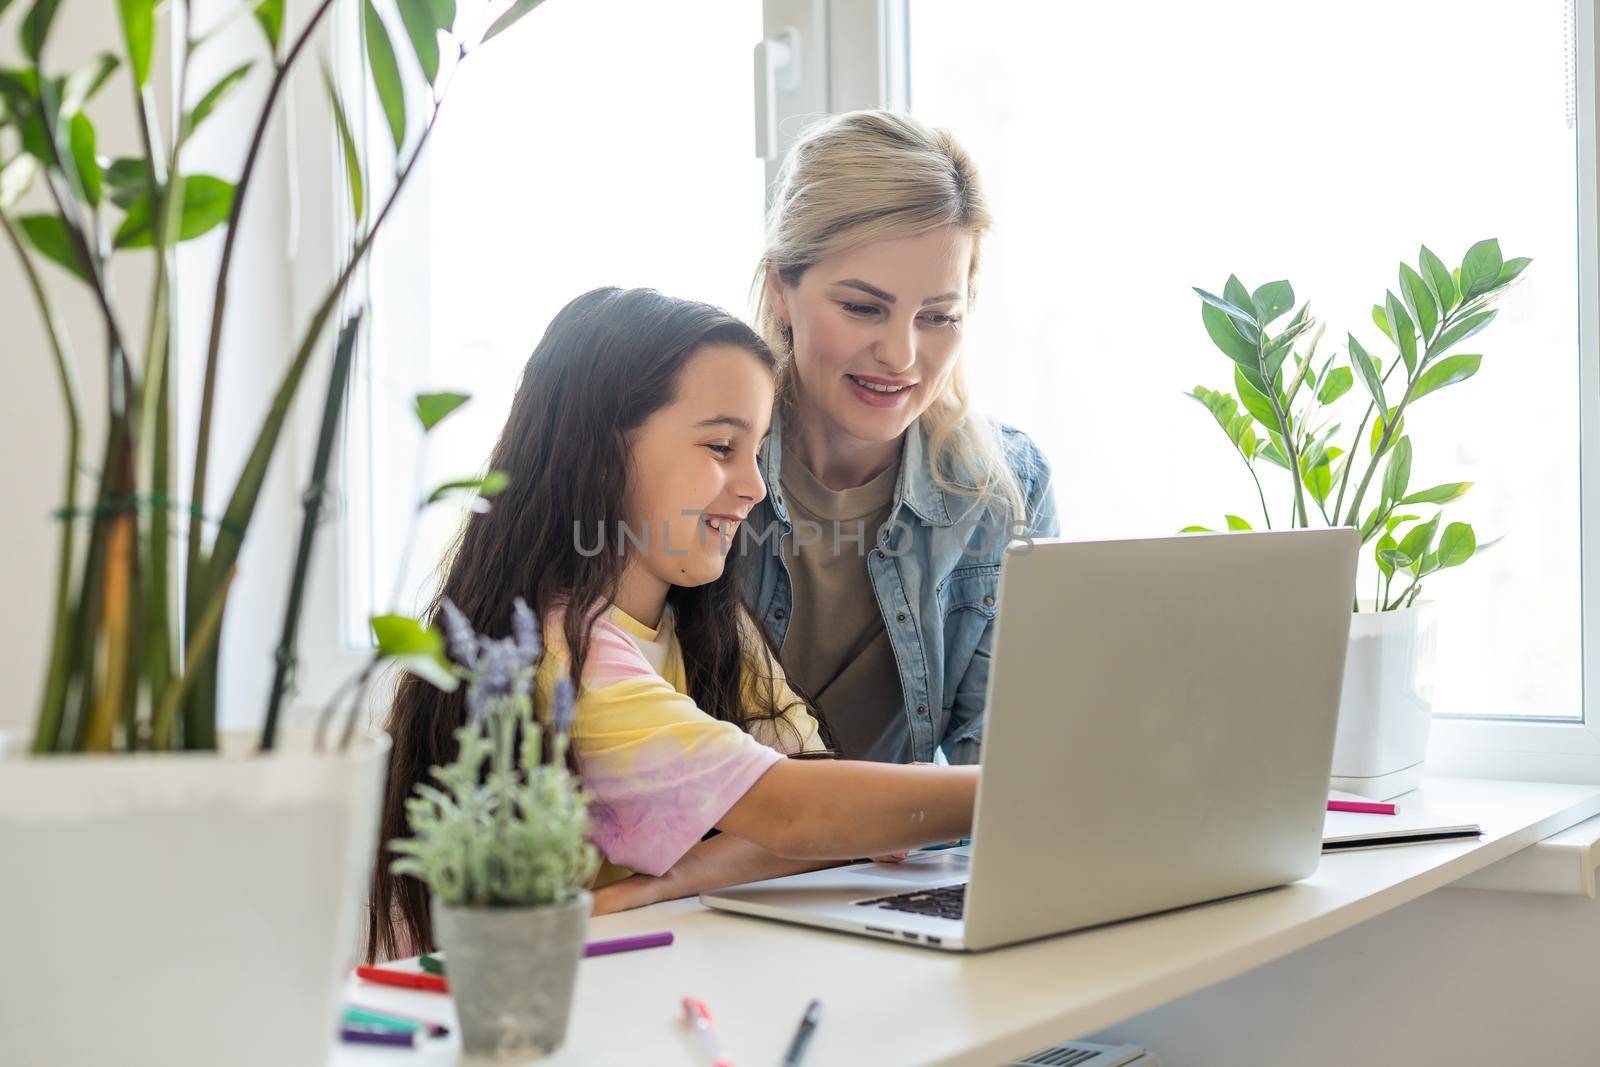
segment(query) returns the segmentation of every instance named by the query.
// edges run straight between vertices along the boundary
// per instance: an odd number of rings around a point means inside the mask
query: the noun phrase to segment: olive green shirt
[[[794,525],[793,535],[782,540],[782,552],[793,586],[792,615],[781,653],[786,671],[815,702],[845,758],[891,762],[908,762],[907,735],[900,722],[905,715],[898,669],[867,567],[867,554],[876,544],[880,529],[890,516],[899,468],[898,462],[861,487],[837,491],[825,487],[794,455],[782,470],[782,488]]]

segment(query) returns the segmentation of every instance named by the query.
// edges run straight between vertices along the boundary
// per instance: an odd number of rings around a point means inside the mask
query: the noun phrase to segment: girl
[[[639,290],[604,289],[577,298],[558,314],[527,363],[509,418],[488,464],[510,478],[488,513],[471,515],[451,553],[440,590],[481,633],[506,633],[519,594],[543,621],[548,652],[538,683],[545,691],[569,672],[579,688],[570,738],[576,768],[591,803],[592,837],[606,859],[595,886],[639,880],[686,892],[947,840],[969,832],[977,769],[783,759],[823,749],[819,724],[779,672],[769,641],[740,604],[739,554],[728,554],[735,532],[766,493],[756,459],[774,407],[774,360],[751,328],[715,308]],[[387,725],[394,742],[380,840],[405,835],[404,802],[432,765],[450,760],[465,701],[408,675],[400,682]],[[388,848],[381,846],[372,893],[367,955],[376,959],[426,950],[433,943],[423,884],[388,874]],[[613,894],[597,900],[597,912],[632,903]],[[713,828],[722,833],[680,861]]]
[[[844,757],[900,762],[933,761],[937,750],[956,765],[978,761],[1001,559],[1007,540],[1060,535],[1047,462],[1025,433],[978,417],[967,405],[961,332],[973,299],[981,242],[991,220],[973,163],[949,135],[903,114],[870,110],[838,116],[808,131],[787,155],[767,224],[767,247],[758,271],[758,324],[779,361],[778,410],[761,465],[770,493],[754,510],[749,523],[760,544],[749,590],[755,611],[781,647],[785,669],[823,710]]]

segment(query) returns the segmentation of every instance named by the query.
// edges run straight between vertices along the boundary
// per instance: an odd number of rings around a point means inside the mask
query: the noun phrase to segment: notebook
[[[1410,793],[1396,799],[1398,811],[1396,815],[1382,815],[1340,812],[1326,812],[1322,850],[1323,854],[1477,838],[1483,833],[1479,824],[1461,819],[1451,813],[1430,810]],[[1329,799],[1365,799],[1333,791]]]

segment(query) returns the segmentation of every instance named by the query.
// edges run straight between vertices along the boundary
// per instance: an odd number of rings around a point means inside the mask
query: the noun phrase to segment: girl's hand
[[[910,854],[910,850],[870,857],[873,863],[898,863],[904,861]],[[930,766],[934,764],[926,761],[914,761],[909,765],[916,766]]]
[[[644,875],[633,875],[593,891],[593,917],[643,907],[665,898],[660,895],[661,879]]]

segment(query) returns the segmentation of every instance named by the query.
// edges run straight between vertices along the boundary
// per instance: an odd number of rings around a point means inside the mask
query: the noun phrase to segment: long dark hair
[[[427,617],[436,617],[444,597],[453,602],[480,633],[499,635],[510,631],[514,598],[522,596],[542,620],[564,605],[562,632],[573,680],[581,679],[592,623],[616,597],[627,557],[619,551],[578,552],[574,530],[617,530],[624,520],[631,459],[627,434],[674,400],[681,370],[702,346],[715,343],[739,345],[770,370],[775,362],[765,343],[746,323],[711,305],[666,297],[652,290],[602,288],[573,299],[556,315],[524,368],[511,412],[487,465],[509,477],[487,512],[470,516],[446,557],[445,574]],[[368,960],[398,956],[403,946],[427,952],[432,946],[428,891],[422,882],[390,874],[388,840],[408,835],[404,803],[432,766],[453,760],[457,747],[452,733],[465,722],[464,692],[445,693],[410,674],[400,680],[386,726],[393,744],[371,895],[367,943]],[[741,601],[743,554],[735,547],[719,580],[669,591],[691,696],[708,715],[748,728],[753,723],[782,716],[769,664],[777,660],[770,636],[750,618]]]

